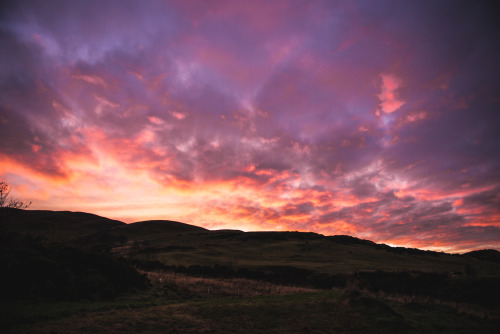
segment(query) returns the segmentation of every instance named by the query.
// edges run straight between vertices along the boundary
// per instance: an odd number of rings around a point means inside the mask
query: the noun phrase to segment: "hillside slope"
[[[399,247],[395,248],[348,236],[325,236],[316,233],[298,232],[244,232],[236,230],[209,230],[196,226],[173,221],[163,220],[145,221],[129,224],[87,213],[62,211],[20,210],[8,210],[3,212],[0,225],[3,230],[42,236],[52,241],[64,242],[86,247],[98,245],[108,249],[113,249],[115,253],[130,257],[135,252],[142,252],[140,248],[131,247],[136,243],[147,245],[148,251],[148,260],[152,259],[168,266],[222,266],[264,271],[287,271],[290,267],[318,274],[349,274],[360,271],[385,271],[396,272],[409,271],[447,273],[458,275],[473,274],[482,277],[500,277],[500,264],[490,259],[498,257],[498,252],[494,250],[457,255]]]
[[[110,219],[93,214],[81,212],[60,211],[38,210],[26,210],[3,208],[0,213],[0,228],[5,231],[20,233],[26,233],[38,236],[42,236],[55,241],[65,241],[80,238],[97,233],[102,233],[110,230],[118,226],[127,225],[120,221]]]
[[[124,235],[131,239],[138,240],[140,239],[145,240],[150,240],[174,235],[183,234],[201,233],[208,232],[208,230],[201,227],[168,220],[151,220],[147,221],[144,221],[118,226],[113,231],[114,234]]]
[[[0,275],[4,284],[0,302],[0,332],[81,332],[83,327],[94,332],[125,332],[115,324],[127,324],[135,332],[170,331],[174,328],[193,332],[193,318],[206,325],[200,332],[226,332],[254,326],[255,332],[289,332],[303,327],[303,332],[342,333],[377,332],[494,333],[500,318],[500,263],[496,262],[499,254],[496,250],[481,250],[462,255],[425,251],[400,247],[395,248],[345,235],[333,236],[301,232],[244,232],[236,230],[212,230],[172,221],[146,221],[129,224],[86,213],[60,211],[14,210],[0,210],[0,254],[7,269]],[[298,292],[277,296],[299,288]],[[151,281],[145,281],[142,273],[147,274]],[[139,275],[135,269],[145,270]]]

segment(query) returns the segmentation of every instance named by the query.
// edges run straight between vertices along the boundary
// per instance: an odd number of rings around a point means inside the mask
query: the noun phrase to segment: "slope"
[[[4,231],[41,236],[53,241],[67,241],[82,238],[93,234],[106,232],[118,226],[125,225],[125,223],[115,220],[110,219],[93,214],[81,212],[59,211],[37,210],[26,210],[3,208],[0,214],[0,227]]]

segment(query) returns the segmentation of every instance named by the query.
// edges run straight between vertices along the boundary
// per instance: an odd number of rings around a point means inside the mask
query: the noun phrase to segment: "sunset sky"
[[[453,252],[485,248],[500,249],[500,43],[497,10],[487,1],[290,1],[84,1],[14,1],[0,6],[0,178],[12,186],[12,196],[34,202],[30,209],[84,211],[128,222],[150,219],[170,219],[214,229],[315,231],[326,235],[346,234],[387,244]]]

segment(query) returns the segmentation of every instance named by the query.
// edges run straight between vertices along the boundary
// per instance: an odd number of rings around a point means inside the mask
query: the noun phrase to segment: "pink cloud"
[[[187,113],[180,112],[173,110],[169,110],[169,114],[170,114],[174,117],[179,120],[181,120],[185,119],[188,115]]]
[[[150,122],[156,125],[162,125],[166,122],[165,121],[158,117],[154,116],[149,116],[147,117]]]
[[[72,77],[76,79],[81,80],[88,83],[95,85],[104,87],[106,85],[105,81],[101,78],[97,76],[85,75],[73,75]]]
[[[398,97],[398,91],[402,83],[402,81],[395,76],[391,74],[381,74],[382,83],[381,87],[381,91],[378,95],[380,102],[380,107],[381,111],[388,114],[396,111],[407,102],[402,100]]]

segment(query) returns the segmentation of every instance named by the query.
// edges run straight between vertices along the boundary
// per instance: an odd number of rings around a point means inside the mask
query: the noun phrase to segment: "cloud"
[[[382,242],[456,251],[478,247],[500,247],[494,238],[498,236],[499,149],[497,79],[500,44],[495,36],[496,18],[487,3],[359,2],[344,3],[285,1],[249,3],[242,1],[186,2],[170,1],[106,1],[96,4],[85,2],[15,2],[2,7],[0,38],[0,175],[31,197],[35,208],[90,211],[129,221],[156,218],[174,219],[209,227],[311,230],[328,234],[352,234]]]
[[[381,77],[382,83],[381,87],[381,91],[378,97],[380,100],[380,108],[382,112],[387,113],[392,113],[396,111],[402,107],[406,102],[400,99],[397,95],[399,88],[402,83],[398,78],[393,75],[387,74],[382,74]]]

